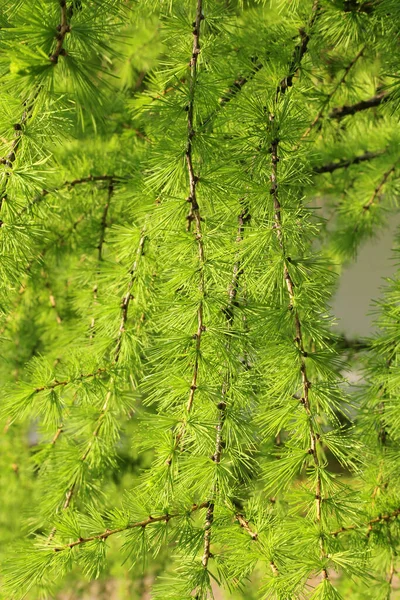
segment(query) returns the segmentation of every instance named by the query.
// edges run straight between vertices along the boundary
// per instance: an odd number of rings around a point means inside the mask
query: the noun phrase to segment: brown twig
[[[100,225],[100,238],[98,248],[98,260],[101,261],[103,260],[102,253],[105,240],[105,232],[108,225],[107,223],[107,219],[110,203],[114,190],[114,186],[113,181],[109,181],[107,200],[103,210],[102,217]]]
[[[39,203],[49,194],[58,192],[64,187],[68,188],[72,188],[78,185],[83,184],[94,182],[109,182],[109,185],[114,185],[119,182],[123,178],[113,175],[104,175],[96,176],[90,175],[85,177],[84,177],[70,181],[65,181],[64,183],[57,187],[49,189],[42,189],[40,193],[29,203],[25,206],[18,212],[17,217],[19,217],[26,212],[33,206]]]
[[[52,390],[58,387],[64,387],[68,385],[71,385],[85,379],[93,378],[100,374],[104,373],[108,370],[105,368],[100,368],[95,371],[90,373],[85,374],[81,374],[77,377],[73,379],[68,379],[60,381],[54,380],[52,383],[41,386],[34,389],[33,393],[37,394],[43,391]]]
[[[243,514],[239,513],[235,513],[235,518],[238,522],[241,528],[250,536],[253,541],[258,541],[259,537],[257,532],[253,531],[248,521]],[[279,576],[279,570],[276,564],[272,558],[269,563],[273,575],[276,577]]]
[[[331,92],[327,96],[324,101],[321,108],[315,117],[310,125],[301,137],[301,140],[305,139],[310,134],[314,127],[315,127],[322,117],[325,109],[339,88],[345,81],[349,73],[353,67],[362,56],[365,50],[365,45],[357,54],[345,69],[343,74],[338,81]]]
[[[400,507],[391,512],[383,515],[381,514],[371,519],[365,523],[351,525],[342,527],[337,530],[329,534],[335,537],[340,534],[365,528],[370,532],[374,526],[380,523],[390,522],[393,519],[397,518],[400,514]]]
[[[136,528],[145,528],[150,524],[163,522],[168,523],[171,519],[185,516],[186,513],[174,513],[172,514],[166,513],[157,517],[150,516],[146,519],[126,525],[126,526],[114,529],[108,529],[103,532],[84,538],[80,537],[79,539],[61,546],[57,546],[53,548],[53,552],[61,552],[93,541],[100,540],[104,541],[113,535],[120,533]],[[192,505],[188,512],[191,513],[209,507],[209,502],[202,502],[204,503]]]
[[[328,163],[324,165],[320,166],[314,167],[313,171],[317,174],[330,173],[342,168],[346,169],[350,166],[358,164],[367,161],[372,160],[383,155],[385,151],[372,152],[368,152],[368,151],[363,154],[355,157],[351,159],[346,159],[336,162]]]
[[[119,362],[122,346],[122,338],[128,318],[128,313],[130,302],[132,298],[132,288],[136,280],[137,273],[140,257],[142,257],[146,236],[143,228],[136,253],[136,257],[130,270],[130,279],[128,285],[127,291],[123,298],[121,306],[121,313],[120,324],[116,338],[116,342],[114,351],[112,364],[115,365]],[[105,400],[94,430],[93,430],[91,439],[81,457],[81,462],[85,462],[91,451],[95,441],[99,434],[103,424],[105,416],[107,412],[112,393],[111,389],[108,389]],[[68,509],[76,488],[76,481],[74,481],[66,493],[66,499],[62,509]],[[49,539],[54,538],[55,530],[53,529]]]
[[[329,115],[330,118],[339,120],[346,116],[355,114],[373,107],[376,107],[383,103],[388,96],[387,92],[383,91],[368,99],[360,101],[352,105],[344,105],[340,107],[335,107]]]
[[[380,197],[383,188],[390,176],[395,170],[397,166],[400,161],[398,158],[396,161],[384,174],[378,185],[376,187],[371,197],[368,201],[363,207],[363,211],[368,211],[372,205],[376,203],[376,202]]]
[[[200,210],[197,198],[197,186],[199,179],[194,171],[193,160],[193,139],[195,135],[194,124],[194,101],[197,72],[197,64],[200,51],[200,29],[201,23],[204,18],[202,12],[202,0],[197,0],[196,16],[193,25],[193,39],[192,54],[190,62],[189,102],[187,108],[187,128],[188,134],[185,155],[189,179],[189,194],[187,201],[190,205],[190,210],[187,219],[187,231],[190,231],[192,221],[195,225],[194,237],[197,243],[200,270],[199,289],[201,296],[197,311],[197,329],[193,337],[196,341],[195,350],[195,357],[189,394],[186,409],[187,413],[191,413],[198,382],[200,351],[202,336],[205,329],[203,309],[203,299],[205,291],[205,284],[204,271],[205,257]],[[185,427],[183,426],[176,436],[174,447],[172,454],[165,462],[169,467],[172,463],[173,454],[178,447],[184,435]]]
[[[61,16],[61,21],[57,28],[56,40],[56,45],[53,52],[49,56],[49,60],[54,64],[58,63],[59,56],[65,56],[66,52],[63,46],[66,34],[72,31],[68,22],[68,16],[67,11],[66,0],[60,0]]]
[[[307,27],[308,31],[301,29],[300,30],[301,41],[295,48],[291,62],[286,76],[282,79],[277,88],[276,94],[276,98],[278,98],[280,94],[284,95],[289,87],[293,86],[293,80],[299,69],[304,56],[307,52],[310,39],[309,33],[315,22],[317,17],[319,0],[315,0],[312,9],[312,14]]]
[[[226,416],[226,411],[227,405],[226,400],[226,396],[229,386],[229,376],[227,372],[222,385],[221,395],[222,397],[217,406],[219,410],[218,420],[216,428],[215,450],[212,459],[216,464],[220,463],[222,454],[223,442],[222,432]],[[233,269],[232,279],[228,289],[228,305],[225,310],[228,328],[232,326],[234,317],[233,313],[233,309],[236,299],[241,271],[239,258],[236,259]],[[211,530],[214,517],[214,503],[210,502],[207,512],[205,525],[204,542],[204,550],[202,560],[202,567],[207,568],[210,556],[211,534]],[[240,214],[238,220],[238,230],[236,240],[238,244],[242,241],[245,224],[250,217],[245,208]],[[213,498],[218,492],[218,488],[215,483],[212,490]],[[227,346],[227,350],[229,350],[230,342],[230,338],[228,335]]]
[[[319,437],[314,428],[309,392],[311,385],[308,375],[306,360],[308,354],[305,348],[301,321],[295,298],[294,283],[289,268],[291,260],[286,254],[284,236],[282,228],[282,209],[279,197],[278,186],[279,140],[278,133],[274,125],[275,119],[274,115],[270,114],[269,119],[274,136],[270,146],[271,158],[270,193],[273,199],[274,213],[274,227],[278,241],[282,251],[284,266],[284,278],[289,298],[289,308],[293,317],[296,336],[294,342],[298,350],[300,358],[300,370],[302,385],[302,396],[300,401],[307,415],[310,440],[310,447],[309,452],[313,458],[316,474],[316,484],[315,497],[317,522],[320,523],[322,518],[322,483],[320,473],[320,463],[317,446]],[[320,537],[321,557],[326,555],[323,538]],[[286,91],[280,84],[277,89],[276,96],[276,103],[279,99],[279,94]],[[327,570],[323,568],[322,573],[324,579],[329,579]],[[314,2],[313,11],[317,10],[317,2]],[[316,12],[315,11],[310,24],[315,20]],[[308,40],[304,47],[307,51]],[[299,55],[301,59],[305,52]],[[292,65],[289,74],[292,69]]]

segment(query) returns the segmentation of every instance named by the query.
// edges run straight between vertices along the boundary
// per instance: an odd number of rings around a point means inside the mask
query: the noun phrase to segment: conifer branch
[[[400,508],[396,509],[383,515],[381,514],[371,519],[365,523],[358,524],[354,524],[347,526],[342,527],[336,530],[331,532],[330,535],[335,537],[340,534],[349,532],[365,528],[368,530],[368,536],[371,531],[375,525],[382,523],[389,523],[400,515]]]
[[[350,166],[358,164],[363,162],[372,160],[383,155],[385,151],[383,150],[376,152],[368,152],[368,151],[361,155],[357,156],[352,159],[347,159],[336,162],[332,162],[321,166],[314,167],[313,171],[316,174],[331,173],[337,170],[342,168],[346,169]]]
[[[343,74],[338,81],[331,92],[327,95],[320,109],[315,117],[309,126],[301,137],[301,140],[305,139],[311,132],[318,123],[323,116],[325,109],[329,104],[332,98],[333,98],[337,91],[346,80],[347,77],[350,72],[359,59],[363,56],[365,50],[365,46],[363,46],[346,68]]]
[[[26,212],[31,209],[34,205],[38,204],[49,194],[58,192],[63,188],[73,188],[79,185],[94,182],[107,182],[109,186],[113,186],[124,178],[114,175],[102,175],[96,176],[90,175],[85,177],[72,180],[73,181],[66,181],[62,184],[60,186],[49,189],[42,189],[40,193],[30,202],[19,211],[17,215],[19,217]]]
[[[122,346],[122,339],[128,318],[128,313],[130,302],[132,298],[132,288],[136,280],[139,261],[143,253],[146,238],[145,229],[143,228],[136,253],[136,257],[130,270],[130,279],[128,285],[127,291],[123,298],[121,306],[121,311],[120,324],[116,338],[116,342],[113,357],[112,365],[115,366],[119,362]],[[103,406],[93,431],[91,439],[88,444],[80,459],[82,463],[86,461],[90,453],[103,425],[105,416],[109,408],[112,391],[110,386],[107,392]],[[66,510],[70,504],[76,489],[76,481],[74,481],[66,493],[66,499],[63,506],[63,510]],[[54,527],[49,537],[49,541],[53,538],[56,532]]]
[[[189,179],[189,195],[187,200],[190,205],[190,209],[187,219],[187,230],[190,231],[192,220],[195,224],[194,236],[197,243],[200,272],[199,290],[201,297],[197,311],[197,330],[193,337],[196,341],[195,352],[195,359],[193,368],[188,401],[186,407],[187,414],[191,412],[197,387],[199,370],[200,351],[202,336],[205,329],[203,318],[203,299],[205,291],[205,281],[204,272],[205,256],[202,232],[200,209],[197,199],[197,186],[199,179],[195,174],[193,163],[193,139],[196,133],[194,129],[194,103],[198,57],[200,53],[200,31],[201,23],[204,18],[202,11],[202,0],[197,0],[196,16],[193,25],[193,44],[190,65],[189,103],[187,109],[187,128],[188,134],[185,155]],[[174,448],[174,452],[183,438],[185,428],[183,427],[176,437]],[[165,461],[169,467],[172,462],[172,455]]]
[[[198,56],[200,52],[200,28],[203,17],[202,12],[202,0],[197,0],[197,8],[193,31],[193,44],[192,55],[190,63],[190,80],[188,114],[187,122],[188,130],[188,138],[186,152],[185,153],[189,177],[189,186],[190,190],[188,201],[190,204],[190,211],[188,217],[188,230],[190,230],[191,221],[195,221],[195,238],[197,242],[200,270],[200,274],[199,291],[203,297],[205,290],[204,267],[205,259],[200,210],[197,200],[197,190],[198,178],[194,172],[192,153],[193,150],[192,141],[195,135],[194,124],[194,100],[197,71]],[[204,329],[203,316],[203,300],[201,297],[197,313],[198,327],[195,335],[196,343],[196,354],[195,361],[187,406],[187,412],[191,411],[197,386],[201,340]]]
[[[308,377],[306,359],[308,353],[305,349],[301,322],[299,312],[296,306],[295,298],[294,285],[288,266],[290,262],[290,258],[286,256],[285,243],[282,227],[282,209],[279,198],[278,189],[278,168],[279,158],[278,154],[279,142],[277,134],[271,143],[271,160],[272,166],[270,179],[271,183],[270,192],[272,196],[275,214],[274,215],[274,227],[279,244],[281,248],[284,265],[284,278],[290,301],[289,308],[293,314],[296,336],[294,340],[300,356],[300,371],[303,388],[301,402],[305,410],[308,417],[308,424],[310,439],[310,446],[309,453],[312,455],[316,473],[316,489],[315,493],[316,513],[317,522],[320,523],[322,518],[322,484],[320,472],[321,467],[317,449],[318,443],[318,438],[313,423],[314,416],[312,412],[309,396],[309,390],[311,387],[311,382]],[[321,555],[325,556],[324,540],[321,535],[320,540]],[[276,101],[278,100],[280,92],[285,93],[279,85],[276,94]],[[323,579],[329,579],[327,570],[323,568]],[[270,114],[270,120],[272,127],[275,119],[273,114]]]
[[[258,533],[253,530],[250,525],[248,520],[246,519],[244,515],[240,513],[236,513],[235,518],[238,522],[241,528],[250,536],[253,541],[258,541],[259,537]],[[279,570],[276,564],[272,558],[269,564],[273,575],[276,577],[279,576]]]
[[[216,464],[220,463],[222,454],[223,442],[222,432],[225,420],[227,407],[226,396],[229,386],[229,377],[227,372],[222,385],[221,394],[222,398],[217,407],[219,410],[218,420],[216,428],[215,450],[212,459]],[[233,270],[232,279],[228,291],[228,305],[225,310],[228,328],[230,329],[233,324],[234,315],[233,310],[237,293],[241,271],[239,257],[235,262]],[[204,551],[202,559],[203,568],[207,568],[209,559],[211,554],[210,550],[211,540],[211,530],[214,517],[214,503],[210,502],[207,512],[205,525],[204,542]],[[245,224],[250,217],[246,208],[240,214],[238,220],[238,228],[236,242],[238,244],[242,241]],[[211,496],[215,497],[218,492],[218,486],[214,484]],[[228,336],[227,347],[229,351],[230,344],[230,340]]]
[[[234,99],[247,83],[253,79],[259,71],[263,68],[263,65],[256,57],[251,61],[255,64],[249,75],[245,76],[239,76],[226,91],[223,96],[219,99],[219,106],[215,109],[202,121],[200,125],[200,130],[216,117],[215,116],[219,113],[221,109]]]
[[[238,522],[241,528],[248,533],[250,537],[254,540],[258,540],[258,533],[252,530],[249,524],[249,522],[245,517],[244,515],[240,513],[235,513],[235,518]]]
[[[371,197],[368,201],[363,207],[364,212],[368,211],[372,205],[376,204],[377,200],[379,202],[383,189],[390,176],[394,173],[397,166],[400,161],[398,158],[395,163],[384,173],[382,178],[379,183],[376,187]]]
[[[109,182],[107,200],[103,210],[101,222],[100,227],[100,238],[98,248],[98,260],[101,261],[103,260],[102,253],[105,240],[105,231],[108,226],[107,222],[107,218],[111,199],[114,191],[114,186],[112,181]]]
[[[304,56],[307,52],[310,39],[309,33],[315,22],[318,14],[319,4],[319,0],[314,0],[312,10],[312,14],[307,27],[308,31],[303,29],[299,31],[301,37],[301,41],[295,48],[291,62],[288,70],[288,74],[281,80],[277,89],[276,96],[277,98],[280,94],[284,95],[289,87],[293,86],[293,80],[299,69]]]
[[[90,373],[82,374],[75,378],[71,379],[66,379],[61,381],[55,380],[52,383],[37,387],[33,391],[34,395],[35,394],[45,391],[49,391],[57,388],[58,387],[64,387],[68,385],[74,384],[86,379],[94,378],[98,375],[105,373],[108,370],[105,368],[98,368],[97,370]]]
[[[335,107],[329,115],[330,118],[339,120],[349,115],[353,115],[359,112],[381,105],[388,97],[387,92],[383,91],[378,93],[369,99],[360,101],[352,105],[344,105],[340,107]]]
[[[136,528],[145,528],[149,525],[162,522],[168,523],[172,519],[182,517],[188,512],[191,514],[209,506],[209,502],[204,502],[200,504],[193,504],[188,511],[181,513],[171,513],[173,514],[166,513],[157,517],[150,516],[146,519],[137,522],[131,523],[123,527],[112,529],[108,529],[103,532],[84,538],[79,538],[79,539],[60,546],[53,547],[53,552],[59,552],[71,549],[75,547],[80,546],[93,541],[104,541],[113,535],[127,531]]]
[[[63,46],[66,34],[72,31],[68,22],[68,16],[67,5],[66,0],[61,0],[59,1],[61,12],[61,23],[57,26],[56,45],[52,53],[50,54],[49,59],[52,63],[57,64],[58,62],[59,56],[65,56],[66,52]]]
[[[35,100],[40,92],[40,88],[38,88],[33,96],[32,100],[27,99],[24,103],[25,109],[19,123],[14,124],[14,140],[12,141],[10,151],[7,156],[0,159],[0,164],[4,164],[8,169],[12,169],[17,156],[17,152],[20,147],[23,135],[24,126],[32,114]],[[1,189],[0,190],[0,214],[2,209],[3,203],[7,198],[7,190],[11,175],[11,171],[6,171],[3,177],[4,181]],[[0,219],[0,228],[4,222]]]

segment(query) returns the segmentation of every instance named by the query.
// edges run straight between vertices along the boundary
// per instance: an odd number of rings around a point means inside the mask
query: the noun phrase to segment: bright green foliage
[[[385,299],[378,306],[378,334],[363,351],[366,384],[354,391],[345,378],[359,354],[349,353],[333,328],[330,304],[344,263],[354,259],[361,244],[382,231],[397,208],[400,161],[398,125],[400,90],[398,73],[400,4],[393,0],[282,0],[238,2],[211,0],[128,1],[118,0],[4,0],[0,8],[0,197],[1,419],[1,537],[3,550],[0,583],[1,598],[64,598],[65,591],[87,592],[96,578],[119,598],[188,599],[192,598],[277,599],[394,598],[400,531],[398,368],[399,277],[388,283]]]

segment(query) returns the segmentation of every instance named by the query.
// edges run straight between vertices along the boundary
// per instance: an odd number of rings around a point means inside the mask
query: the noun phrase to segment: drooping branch
[[[310,441],[310,447],[309,452],[313,458],[316,474],[316,485],[315,492],[316,514],[317,522],[320,523],[322,518],[322,482],[320,473],[321,465],[318,453],[318,440],[313,421],[314,417],[309,396],[309,391],[312,385],[308,375],[306,360],[308,353],[305,348],[302,326],[299,312],[295,300],[294,283],[289,270],[290,261],[286,255],[284,235],[282,228],[282,209],[279,198],[278,187],[278,168],[279,158],[278,154],[279,142],[277,138],[271,142],[271,159],[272,165],[271,178],[271,193],[273,200],[275,213],[274,218],[274,228],[282,251],[282,255],[284,263],[284,279],[288,293],[290,303],[289,308],[293,317],[296,336],[294,342],[299,352],[300,360],[300,370],[302,385],[302,396],[300,401],[308,417],[308,425]],[[324,540],[320,537],[321,555],[325,556]],[[324,579],[329,579],[327,570],[324,568],[322,572]],[[270,114],[270,120],[274,122],[274,116]]]
[[[345,169],[350,166],[358,164],[363,162],[372,160],[383,155],[385,151],[384,150],[376,152],[368,152],[368,151],[361,155],[355,157],[351,159],[347,159],[336,162],[332,162],[321,166],[314,167],[313,171],[317,174],[331,173],[339,169]]]
[[[192,57],[190,63],[190,79],[188,115],[187,121],[188,133],[187,145],[185,154],[189,178],[189,186],[190,190],[188,200],[190,204],[190,211],[188,217],[188,229],[190,229],[191,222],[194,221],[195,225],[195,238],[197,242],[200,272],[199,291],[203,298],[205,290],[204,267],[205,259],[200,210],[197,200],[197,186],[199,178],[194,174],[193,159],[193,146],[192,142],[195,135],[194,124],[194,100],[197,72],[197,67],[198,57],[200,53],[200,28],[203,17],[202,12],[202,0],[198,0],[196,14],[193,31],[193,42]],[[187,406],[187,412],[191,411],[195,394],[197,387],[197,383],[199,364],[199,358],[202,334],[204,330],[203,313],[203,300],[201,297],[197,313],[198,327],[196,333],[196,354],[195,361]]]
[[[18,212],[17,217],[19,217],[30,210],[33,206],[38,204],[48,195],[59,191],[64,188],[73,188],[79,185],[88,183],[105,182],[113,186],[124,178],[114,175],[102,175],[96,176],[91,175],[65,182],[59,186],[49,189],[42,189],[38,195]]]
[[[66,34],[72,31],[68,22],[68,13],[66,0],[60,0],[61,18],[61,23],[57,26],[56,45],[52,53],[50,54],[49,59],[52,63],[57,64],[58,62],[59,56],[66,56],[66,51],[63,46]]]
[[[122,340],[128,318],[129,305],[132,298],[132,288],[136,280],[139,263],[140,259],[143,254],[144,246],[146,238],[145,229],[143,229],[141,235],[136,253],[135,259],[129,272],[130,277],[126,292],[121,303],[121,313],[119,329],[116,336],[113,356],[112,365],[116,366],[120,358],[122,346]],[[98,417],[90,440],[81,456],[80,460],[83,464],[89,455],[100,432],[103,425],[105,416],[109,408],[112,393],[111,386],[106,394],[102,409]],[[62,510],[66,510],[70,504],[76,489],[76,480],[74,480],[66,493],[66,498]],[[53,528],[48,538],[49,542],[54,536],[57,530]]]
[[[337,91],[346,80],[348,75],[354,66],[363,55],[365,50],[365,46],[361,48],[361,49],[352,60],[345,69],[343,74],[338,81],[331,91],[326,97],[320,109],[309,126],[304,133],[301,138],[302,140],[309,136],[311,132],[319,122],[323,116],[326,108]]]
[[[56,546],[53,548],[54,552],[60,552],[95,541],[104,541],[113,535],[127,531],[136,528],[141,528],[143,529],[152,524],[163,522],[167,523],[172,519],[185,516],[187,513],[191,514],[197,511],[208,507],[209,503],[207,502],[202,502],[204,503],[192,505],[188,511],[181,513],[171,513],[173,514],[166,513],[157,517],[149,516],[148,518],[138,522],[130,523],[123,527],[112,529],[108,529],[102,532],[85,538],[81,537],[74,541],[61,546]]]
[[[312,9],[312,15],[309,21],[307,29],[300,29],[301,41],[295,48],[291,62],[286,76],[280,82],[277,89],[277,97],[286,93],[287,89],[293,85],[293,80],[299,69],[303,58],[307,52],[310,39],[310,32],[316,20],[319,8],[319,0],[315,0]]]
[[[100,226],[100,236],[98,248],[98,260],[101,261],[103,260],[102,253],[105,240],[105,232],[108,225],[107,222],[107,218],[111,200],[114,190],[114,185],[112,181],[110,181],[108,187],[107,201],[104,206]]]
[[[362,529],[367,528],[367,535],[373,528],[375,526],[381,523],[389,523],[400,515],[400,507],[390,512],[385,514],[380,514],[375,517],[364,523],[358,524],[354,524],[347,526],[342,527],[332,532],[329,534],[335,537],[340,534],[354,531]]]
[[[198,382],[200,353],[202,337],[205,327],[204,321],[203,300],[205,292],[205,278],[204,274],[205,256],[200,209],[197,199],[197,187],[199,178],[195,173],[193,162],[193,139],[196,134],[194,127],[194,106],[198,59],[201,50],[200,45],[200,35],[201,23],[204,18],[202,11],[202,0],[197,0],[196,14],[192,29],[193,38],[192,53],[190,65],[189,100],[187,108],[187,139],[185,155],[189,180],[189,195],[186,201],[191,205],[187,219],[187,231],[191,231],[191,225],[194,221],[194,235],[197,246],[199,269],[199,281],[198,288],[201,295],[197,310],[197,329],[193,337],[196,341],[195,348],[195,356],[186,410],[189,414],[192,409]],[[185,430],[185,424],[176,435],[174,447],[172,453],[165,462],[169,467],[172,463],[173,454],[183,438]]]
[[[344,105],[340,107],[335,107],[329,115],[329,118],[335,119],[339,120],[346,116],[355,114],[362,111],[381,105],[388,97],[388,92],[383,91],[379,93],[366,100],[363,100],[351,105]]]
[[[215,450],[212,459],[218,465],[221,461],[223,445],[223,438],[222,433],[226,415],[226,410],[227,406],[226,397],[229,387],[229,375],[227,371],[222,385],[221,396],[221,400],[218,404],[219,413],[216,428]],[[238,290],[240,274],[241,274],[240,260],[238,257],[234,264],[231,282],[228,289],[228,304],[224,311],[226,316],[228,329],[232,328],[234,317],[234,308]],[[204,540],[204,550],[202,560],[203,567],[207,568],[210,556],[211,536],[212,525],[214,518],[214,503],[210,502],[207,512],[205,525]],[[236,240],[238,245],[243,239],[244,227],[250,216],[245,208],[240,214],[238,220],[238,228]],[[213,498],[218,492],[218,487],[215,483],[212,490]],[[228,335],[227,344],[227,350],[229,350],[230,344],[230,338]]]
[[[382,178],[376,187],[371,197],[368,201],[363,207],[364,212],[369,210],[375,203],[379,201],[384,187],[390,177],[395,171],[397,166],[400,161],[398,158],[393,165],[383,174]]]

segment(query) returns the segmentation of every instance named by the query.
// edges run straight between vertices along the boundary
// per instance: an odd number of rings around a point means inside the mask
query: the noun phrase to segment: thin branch
[[[204,269],[205,259],[200,210],[197,200],[197,186],[199,178],[195,175],[194,171],[192,154],[193,150],[192,141],[195,135],[194,124],[194,99],[197,74],[197,67],[198,57],[200,53],[200,26],[203,19],[202,10],[202,0],[197,0],[197,6],[196,15],[193,32],[193,42],[192,57],[190,63],[190,84],[189,93],[190,99],[188,107],[188,116],[187,120],[188,134],[187,148],[185,153],[189,177],[189,184],[190,192],[187,200],[190,204],[190,211],[188,217],[188,229],[190,229],[191,222],[194,221],[195,225],[195,238],[197,242],[200,270],[200,275],[199,290],[203,298],[205,290]],[[203,315],[203,299],[201,299],[199,305],[197,314],[198,326],[196,334],[196,355],[187,408],[187,412],[191,411],[197,385],[201,339],[204,330]]]
[[[223,442],[222,432],[225,420],[227,406],[226,397],[229,387],[229,375],[227,371],[222,386],[221,394],[222,398],[218,404],[219,414],[216,429],[215,450],[212,459],[218,465],[221,461]],[[232,327],[234,318],[233,309],[238,289],[241,270],[239,257],[234,263],[232,278],[228,291],[228,305],[225,310],[228,329]],[[202,559],[203,568],[207,568],[210,556],[211,534],[211,530],[214,517],[214,503],[210,502],[207,512],[205,525],[204,542],[204,551]],[[243,239],[243,235],[245,223],[249,220],[250,216],[245,208],[240,214],[238,220],[238,228],[236,242],[238,245]],[[215,497],[218,492],[218,486],[214,484],[211,496]],[[227,346],[227,350],[229,350],[230,344],[230,338],[228,335]]]
[[[230,86],[219,100],[219,106],[212,111],[200,124],[200,128],[202,128],[206,125],[218,114],[220,110],[236,97],[236,96],[243,88],[248,82],[252,80],[259,71],[263,68],[263,64],[256,59],[253,60],[254,66],[249,75],[245,76],[239,76]]]
[[[55,193],[59,191],[64,187],[68,188],[72,188],[78,185],[83,184],[94,182],[109,182],[110,185],[114,185],[124,178],[114,175],[104,175],[96,176],[90,175],[85,177],[84,177],[70,181],[65,181],[64,183],[57,187],[49,189],[42,189],[40,193],[30,202],[19,211],[17,215],[19,217],[26,212],[33,206],[40,203],[43,199],[43,198],[52,193]]]
[[[57,546],[53,548],[53,552],[60,552],[98,540],[104,541],[110,537],[110,536],[136,528],[145,528],[150,524],[163,522],[168,523],[171,519],[185,516],[186,513],[174,513],[172,514],[166,513],[157,517],[149,516],[148,518],[138,522],[130,523],[124,527],[117,528],[112,530],[108,529],[103,532],[84,538],[80,537],[79,539],[61,546]],[[204,502],[200,504],[195,504],[189,509],[189,513],[193,513],[209,506],[209,502]]]
[[[186,407],[187,414],[191,412],[197,387],[198,380],[200,351],[202,335],[205,330],[203,308],[203,299],[205,291],[205,284],[204,269],[205,259],[200,210],[197,200],[197,186],[199,179],[194,171],[193,160],[193,139],[196,133],[194,129],[194,101],[197,73],[197,65],[200,52],[200,31],[201,23],[204,18],[202,11],[202,0],[197,0],[196,16],[193,25],[193,39],[192,54],[190,62],[190,71],[189,100],[187,111],[187,142],[185,155],[189,179],[189,194],[187,201],[190,205],[190,210],[187,219],[187,231],[191,230],[191,224],[194,220],[195,227],[194,236],[197,243],[200,272],[199,283],[199,290],[201,297],[197,311],[197,330],[193,337],[196,341],[195,352],[195,359],[193,368],[188,401]],[[173,454],[178,447],[184,435],[185,427],[183,426],[177,435],[172,453],[165,462],[169,467],[172,463]]]
[[[288,70],[288,74],[281,80],[277,89],[276,96],[277,97],[286,93],[287,89],[293,85],[293,80],[299,69],[304,56],[307,52],[310,39],[309,33],[315,23],[318,13],[319,1],[315,0],[312,9],[312,14],[307,27],[308,31],[300,29],[301,42],[295,48],[291,62]]]
[[[302,397],[300,401],[304,408],[307,415],[310,440],[310,446],[309,453],[312,455],[316,473],[316,486],[315,497],[317,522],[320,523],[322,518],[322,485],[320,471],[321,466],[317,450],[318,438],[314,428],[312,411],[310,402],[309,393],[311,382],[308,377],[306,358],[308,354],[305,349],[301,320],[295,301],[294,283],[289,271],[290,258],[286,256],[284,235],[282,228],[282,209],[279,198],[278,187],[279,139],[277,133],[271,143],[271,160],[270,193],[273,199],[274,211],[274,227],[279,244],[281,248],[284,265],[284,278],[290,301],[289,308],[293,316],[296,336],[294,341],[300,356],[300,371],[302,383]],[[277,102],[280,94],[285,93],[286,89],[280,84],[277,89],[276,96]],[[320,536],[320,548],[322,557],[326,556],[324,541]],[[328,571],[324,568],[322,572],[324,579],[329,579]],[[269,119],[273,128],[275,119],[274,115],[270,114]],[[316,11],[311,20],[311,24],[315,21]],[[317,1],[313,6],[313,11],[317,10]],[[299,57],[304,57],[304,51]],[[304,48],[307,49],[307,43]]]
[[[130,270],[130,279],[128,284],[127,291],[123,298],[121,306],[121,313],[120,324],[117,335],[112,364],[114,366],[119,362],[122,346],[122,339],[128,318],[128,313],[130,302],[132,298],[132,288],[136,280],[137,273],[140,257],[142,256],[146,237],[144,228],[141,235],[136,253],[136,257]],[[93,447],[95,440],[98,436],[103,425],[105,416],[109,407],[112,391],[110,387],[107,392],[103,406],[99,416],[94,430],[93,430],[91,439],[81,457],[81,462],[85,462]],[[75,480],[66,493],[66,499],[63,506],[64,510],[68,508],[70,504],[76,488],[76,482]],[[53,528],[48,540],[53,538],[55,534],[55,529]]]
[[[61,16],[61,23],[57,26],[56,45],[53,52],[49,55],[49,59],[52,63],[57,64],[58,62],[59,56],[65,56],[66,52],[63,46],[66,34],[72,31],[68,22],[68,15],[67,11],[66,0],[60,0]]]
[[[0,190],[0,213],[3,207],[3,203],[7,198],[7,190],[15,160],[17,155],[17,151],[20,147],[23,135],[24,126],[33,113],[34,103],[41,89],[40,86],[36,91],[31,101],[28,98],[24,103],[25,109],[19,123],[14,124],[14,140],[12,141],[10,151],[7,156],[0,159],[0,164],[4,164],[9,169],[3,175],[3,179],[4,181]],[[0,228],[3,224],[3,222],[0,218]]]
[[[98,260],[101,261],[103,260],[102,253],[103,247],[105,240],[105,231],[108,225],[107,223],[107,219],[110,203],[114,190],[113,180],[109,182],[107,200],[105,205],[103,211],[102,217],[100,225],[100,238],[98,248]]]
[[[323,116],[325,109],[339,88],[345,81],[349,73],[360,58],[362,57],[365,50],[365,45],[356,55],[346,68],[343,74],[338,81],[331,92],[327,95],[320,109],[310,125],[301,137],[301,140],[305,139],[311,132]]]
[[[328,163],[324,165],[315,167],[313,170],[315,174],[331,173],[339,169],[346,168],[353,165],[372,160],[383,155],[386,151],[370,152],[367,151],[363,154],[355,157],[351,159],[347,159],[336,162]]]
[[[253,541],[258,541],[259,537],[257,532],[253,531],[248,521],[243,514],[239,513],[235,513],[235,518],[238,522],[241,528],[250,536]],[[272,558],[269,563],[273,575],[276,577],[279,576],[279,570],[276,564]]]
[[[363,211],[368,211],[372,205],[379,201],[383,188],[391,175],[395,170],[397,166],[400,161],[400,157],[383,175],[381,180],[375,189],[371,197],[368,201],[363,207]]]
[[[241,528],[248,533],[250,537],[254,540],[258,540],[258,533],[252,530],[249,524],[249,521],[245,518],[243,514],[239,513],[235,513],[235,518],[238,522]]]
[[[365,523],[349,525],[349,526],[339,528],[339,529],[329,534],[335,537],[340,534],[349,532],[365,528],[368,530],[367,536],[374,526],[381,523],[387,523],[396,518],[400,515],[400,507],[390,512],[383,515],[381,514],[371,519]]]
[[[279,160],[278,153],[278,140],[273,140],[271,147],[272,173],[271,174],[271,193],[273,198],[275,214],[274,219],[274,226],[279,243],[282,250],[284,265],[284,278],[290,301],[289,309],[293,315],[296,335],[295,339],[295,343],[300,355],[300,367],[303,391],[301,402],[306,412],[309,419],[310,447],[310,453],[313,457],[314,462],[317,473],[316,500],[317,521],[321,521],[321,479],[319,473],[320,463],[317,451],[317,438],[312,421],[313,416],[310,405],[309,392],[311,385],[307,372],[306,359],[308,354],[305,349],[300,317],[295,300],[294,283],[290,274],[288,266],[290,262],[286,256],[282,227],[282,209],[278,194],[278,164]],[[270,120],[274,122],[274,116],[270,114]]]
[[[41,393],[39,392],[52,390],[58,387],[63,387],[77,383],[83,380],[91,378],[95,378],[96,376],[101,374],[107,372],[107,368],[99,368],[95,371],[90,373],[81,374],[75,378],[71,379],[61,380],[62,381],[55,380],[48,384],[35,388],[33,391],[34,394]]]
[[[383,91],[368,99],[358,102],[352,105],[343,105],[343,106],[334,108],[329,115],[330,118],[337,119],[339,120],[346,116],[355,114],[373,107],[377,107],[384,102],[384,100],[388,98],[387,92]]]

